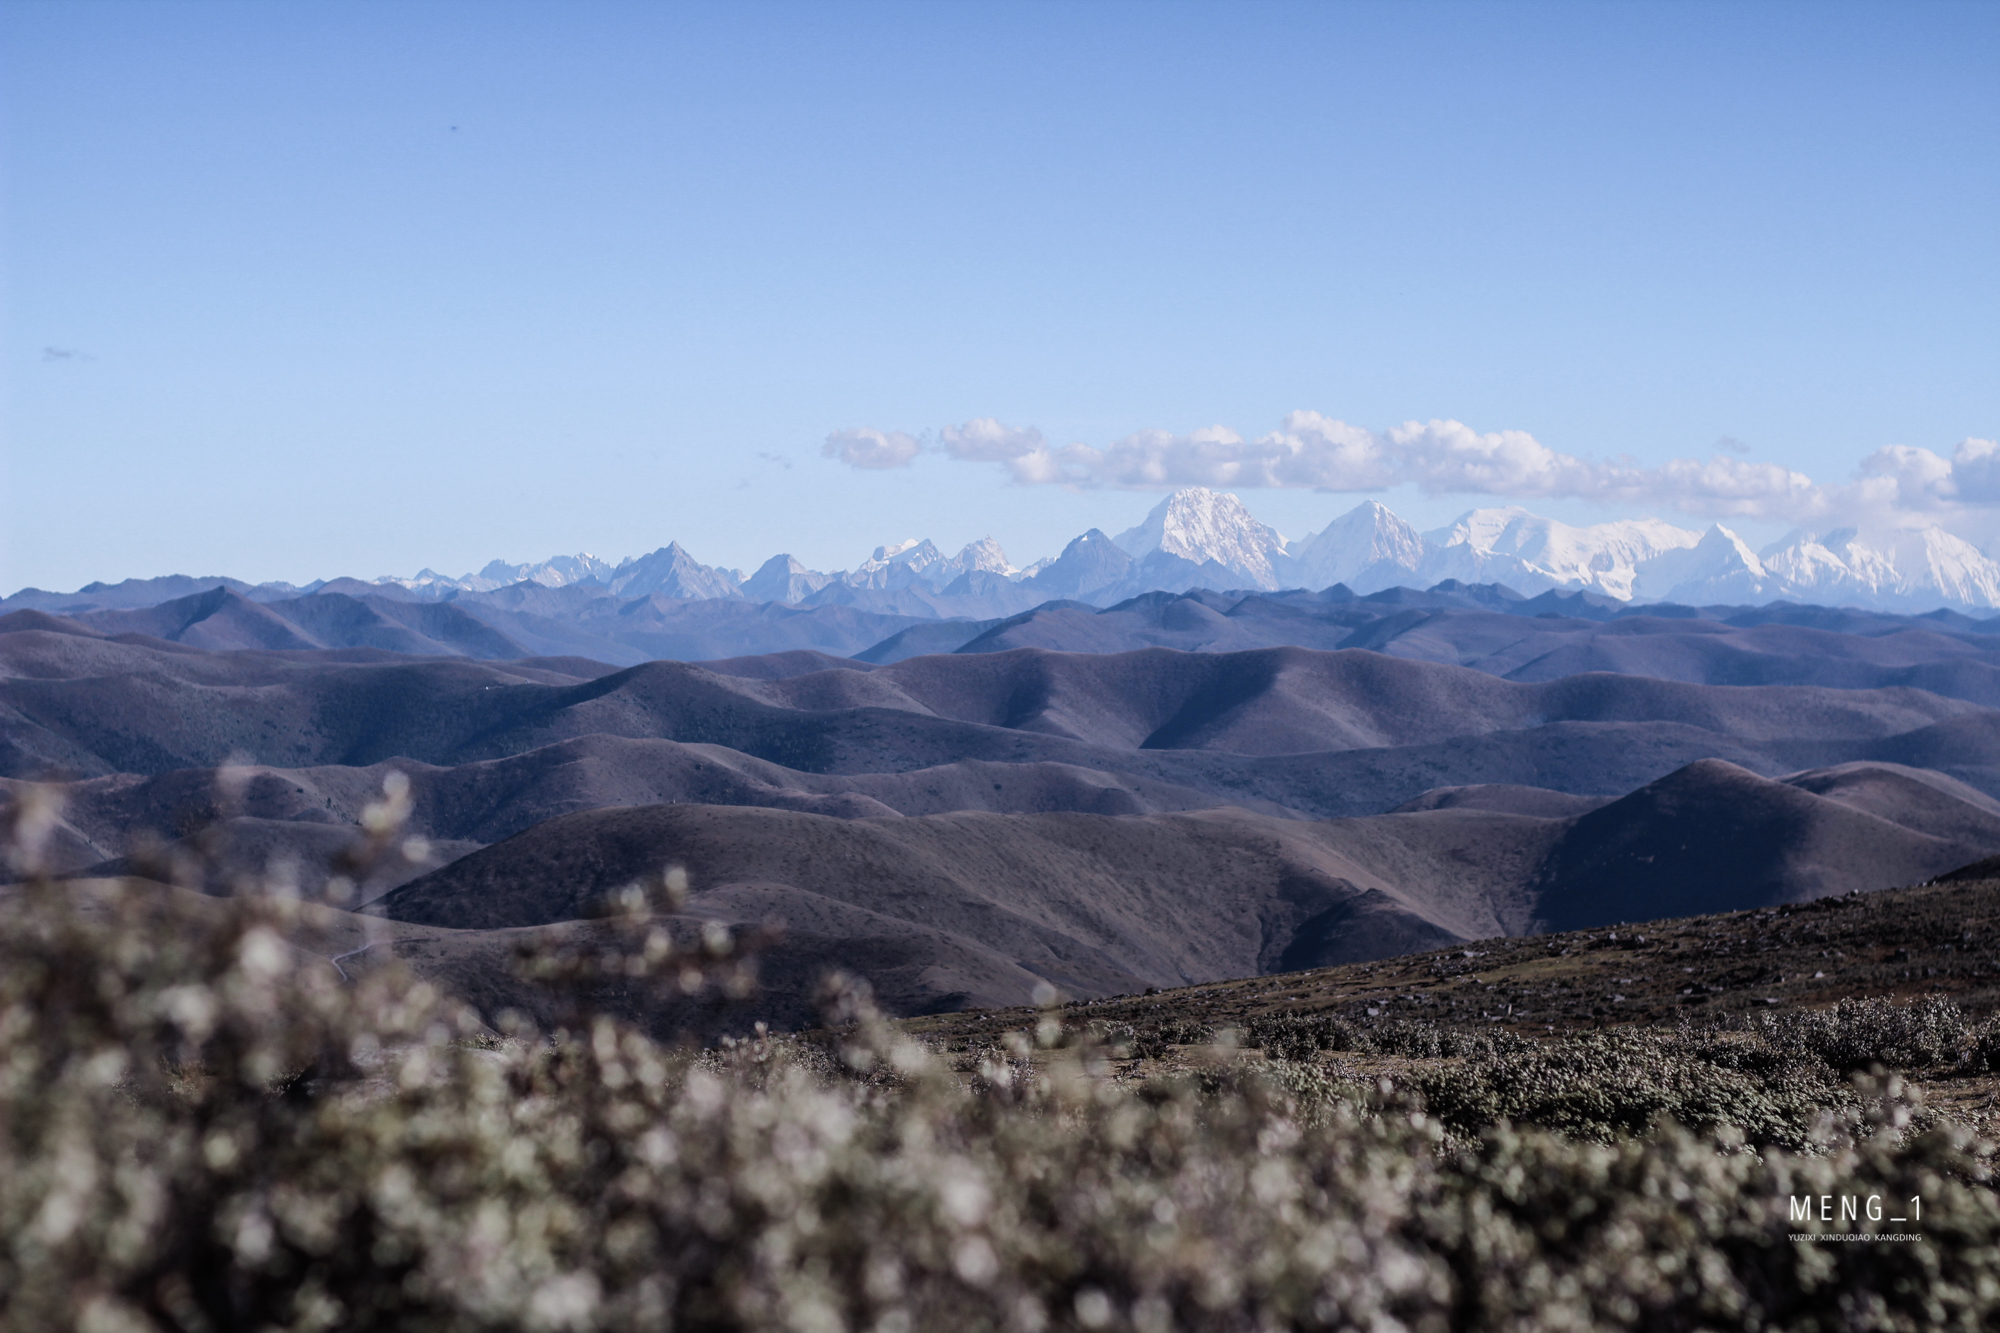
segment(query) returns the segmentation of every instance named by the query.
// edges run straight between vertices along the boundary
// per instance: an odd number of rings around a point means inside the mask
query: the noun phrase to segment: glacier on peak
[[[467,575],[461,582],[477,590],[488,590],[529,580],[550,587],[560,587],[592,579],[605,583],[614,571],[609,563],[587,552],[569,556],[555,556],[537,563],[510,565],[498,560],[491,561],[476,575]]]
[[[857,588],[891,589],[908,587],[920,583],[930,587],[929,571],[945,562],[946,558],[930,539],[906,539],[905,541],[877,546],[872,557],[838,579],[847,586]]]
[[[997,541],[989,535],[966,545],[950,563],[959,574],[985,570],[1011,579],[1020,576],[1022,572],[1014,567]]]
[[[1341,583],[1358,592],[1369,593],[1413,580],[1424,555],[1424,540],[1414,528],[1378,501],[1368,500],[1332,521],[1321,532],[1291,543],[1279,571],[1285,585],[1319,588]]]
[[[1952,602],[2000,607],[2000,563],[1988,558],[1971,543],[1932,524],[1923,528],[1899,528],[1891,535],[1887,554],[1898,579],[1896,592],[1903,596],[1937,594]]]
[[[1829,591],[1887,609],[1907,609],[1942,604],[2000,606],[2000,565],[1963,539],[1934,525],[1906,526],[1867,536],[1850,527],[1823,535],[1795,532],[1764,552],[1765,566],[1781,580],[1778,596]]]
[[[1273,590],[1280,585],[1277,567],[1288,547],[1280,533],[1257,520],[1235,495],[1192,486],[1174,492],[1153,509],[1141,523],[1111,540],[1142,565],[1157,552],[1199,566],[1212,562],[1242,579],[1244,585]]]
[[[1693,546],[1669,550],[1638,565],[1633,587],[1634,600],[1691,604],[1710,604],[1745,601],[1761,594],[1771,579],[1759,555],[1734,531],[1718,523],[1712,525]]]
[[[939,592],[964,575],[982,571],[1010,579],[1019,574],[997,542],[989,536],[967,544],[956,556],[947,558],[930,539],[912,539],[876,547],[873,557],[844,575],[834,576],[843,583],[854,588],[896,589],[920,586]]]
[[[1669,552],[1695,546],[1702,535],[1655,519],[1620,520],[1580,527],[1541,517],[1517,506],[1470,510],[1452,524],[1424,535],[1426,552],[1417,572],[1426,584],[1453,578],[1468,584],[1499,582],[1529,594],[1558,588],[1596,591],[1623,600],[1632,599],[1639,565]]]

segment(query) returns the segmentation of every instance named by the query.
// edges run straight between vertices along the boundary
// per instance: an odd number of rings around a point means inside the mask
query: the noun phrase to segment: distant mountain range
[[[1503,585],[1529,596],[1549,590],[1589,592],[1624,603],[1757,604],[1780,600],[1914,613],[1945,607],[2000,610],[2000,564],[1968,542],[1933,525],[1865,535],[1850,527],[1823,533],[1796,531],[1757,552],[1720,523],[1700,532],[1648,518],[1576,527],[1514,507],[1471,510],[1446,527],[1421,534],[1379,502],[1365,501],[1316,532],[1292,541],[1257,520],[1235,496],[1197,487],[1171,493],[1137,526],[1112,538],[1095,528],[1071,541],[1059,555],[1018,569],[990,536],[948,556],[927,538],[885,544],[854,569],[822,573],[781,552],[752,572],[703,564],[677,543],[613,564],[586,552],[518,565],[498,560],[457,579],[426,569],[413,576],[315,581],[304,586],[180,576],[91,585],[67,595],[29,588],[0,601],[0,612],[31,608],[62,613],[141,608],[221,586],[261,603],[325,591],[419,601],[449,601],[529,585],[626,600],[743,601],[799,607],[844,606],[868,613],[924,619],[1006,617],[1061,597],[1104,608],[1148,592],[1346,588],[1364,595],[1395,587],[1429,588],[1444,582]]]
[[[1758,554],[1720,526],[1702,535],[1650,521],[1571,527],[1513,510],[1481,510],[1426,536],[1372,502],[1291,543],[1225,493],[1176,492],[1129,532],[1087,531],[1056,557],[1020,570],[989,540],[949,555],[925,539],[883,545],[855,570],[826,574],[781,554],[749,574],[703,565],[677,544],[616,564],[583,555],[447,578],[268,585],[174,576],[0,602],[0,809],[30,781],[60,781],[67,803],[47,850],[65,875],[161,875],[213,893],[268,871],[314,895],[330,883],[388,769],[409,778],[412,841],[361,888],[406,958],[473,993],[510,996],[513,931],[589,916],[604,892],[669,861],[689,868],[698,919],[784,930],[764,969],[763,1018],[807,1023],[813,986],[829,965],[860,973],[897,1013],[1029,1002],[1041,980],[1081,997],[1380,956],[1474,938],[1811,898],[1920,880],[2000,852],[2000,631],[1989,561],[1939,532],[1795,540]]]
[[[1624,603],[1594,592],[1550,590],[1528,598],[1502,585],[1446,581],[1424,591],[1398,587],[1362,595],[1339,583],[1323,591],[1150,591],[1103,608],[1076,599],[1039,600],[1025,612],[976,619],[943,615],[944,597],[921,601],[912,590],[846,590],[854,601],[896,599],[922,613],[902,614],[836,602],[814,604],[729,598],[619,597],[593,581],[556,588],[528,582],[438,601],[412,601],[354,581],[262,602],[223,584],[153,605],[55,613],[27,608],[0,614],[0,633],[26,631],[213,651],[358,652],[498,661],[558,659],[624,666],[662,659],[711,662],[770,654],[883,665],[931,654],[992,654],[1030,647],[1070,653],[1114,653],[1161,647],[1211,655],[1265,648],[1364,649],[1406,659],[1450,663],[1513,679],[1536,680],[1586,671],[1611,671],[1708,684],[1819,684],[1843,688],[1907,685],[2000,707],[2000,620],[1943,608],[1918,615],[1784,603],[1745,607]],[[1094,543],[1073,559],[1097,555]]]

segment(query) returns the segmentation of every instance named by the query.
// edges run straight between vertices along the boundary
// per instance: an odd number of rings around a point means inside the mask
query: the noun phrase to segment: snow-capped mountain
[[[1466,584],[1503,584],[1523,594],[1584,589],[1625,601],[1720,605],[1759,604],[1779,599],[1916,612],[1947,606],[2000,609],[2000,565],[1968,542],[1933,525],[1878,532],[1796,532],[1757,553],[1734,531],[1717,523],[1700,533],[1649,518],[1575,527],[1516,507],[1471,510],[1446,527],[1421,535],[1381,503],[1367,500],[1295,544],[1255,518],[1235,495],[1190,487],[1164,498],[1139,525],[1112,539],[1096,528],[1069,543],[1060,556],[1017,569],[992,537],[974,541],[949,558],[929,539],[884,544],[852,571],[827,573],[811,570],[789,555],[774,556],[752,575],[702,564],[676,543],[614,565],[586,553],[522,565],[493,560],[477,574],[453,580],[426,568],[414,577],[376,580],[420,599],[443,599],[531,582],[554,588],[592,581],[616,596],[854,605],[896,614],[988,616],[1015,614],[1035,598],[1083,598],[1104,606],[1144,592],[1345,585],[1364,595],[1400,584],[1423,589],[1452,578]]]
[[[989,536],[968,544],[955,556],[947,558],[930,539],[910,539],[876,548],[871,558],[852,571],[834,577],[848,586],[857,588],[894,589],[921,586],[938,592],[966,574],[984,571],[1009,579],[1018,573],[998,543]]]
[[[1934,525],[1900,528],[1868,538],[1850,527],[1823,535],[1795,531],[1759,555],[1769,579],[1762,590],[1774,597],[1859,604],[1890,610],[1920,610],[1952,605],[2000,608],[2000,565],[1970,543]]]
[[[1318,534],[1290,543],[1287,557],[1277,566],[1284,585],[1321,588],[1342,582],[1357,592],[1367,593],[1413,581],[1425,553],[1423,539],[1416,530],[1378,501],[1369,500],[1336,519]]]
[[[655,595],[683,599],[740,598],[743,579],[739,572],[707,566],[696,560],[676,541],[647,555],[623,561],[613,572],[607,584],[615,595],[631,598]]]
[[[1969,542],[1936,526],[1899,529],[1889,536],[1885,554],[1896,579],[1892,594],[1885,590],[1885,595],[1923,600],[1935,597],[1945,602],[2000,607],[2000,563],[1990,559]]]
[[[1256,519],[1236,496],[1194,486],[1174,492],[1151,511],[1142,523],[1112,539],[1116,545],[1142,564],[1155,553],[1178,558],[1198,567],[1212,562],[1236,577],[1238,586],[1274,589],[1280,585],[1276,566],[1287,550],[1282,535]]]
[[[1012,565],[1003,549],[994,538],[987,536],[966,546],[945,565],[951,570],[952,581],[963,574],[986,571],[1008,578],[1018,578],[1022,573]]]
[[[1742,603],[1758,599],[1774,581],[1760,558],[1734,531],[1715,523],[1690,547],[1670,550],[1639,564],[1633,584],[1635,600],[1672,602],[1694,605]]]
[[[581,553],[571,556],[555,556],[540,562],[513,564],[496,558],[476,573],[452,579],[426,567],[411,578],[384,577],[374,580],[377,584],[398,586],[412,592],[429,595],[442,595],[454,591],[490,591],[527,581],[550,587],[560,587],[591,580],[609,585],[615,570],[611,564],[589,553]]]
[[[742,583],[740,590],[743,596],[754,601],[795,603],[827,586],[834,581],[834,576],[809,569],[791,555],[782,553],[774,556]]]
[[[1812,532],[1793,532],[1760,552],[1760,562],[1773,581],[1773,586],[1807,588],[1857,595],[1863,591],[1846,561]],[[1851,528],[1827,535],[1827,541],[1846,546],[1856,534]]]
[[[373,583],[378,586],[400,588],[420,599],[442,599],[460,591],[471,590],[469,580],[476,576],[468,575],[463,579],[453,578],[426,567],[408,578],[386,575],[374,579]]]
[[[1653,519],[1623,520],[1577,528],[1516,507],[1471,510],[1449,526],[1423,535],[1426,551],[1416,573],[1424,586],[1450,578],[1466,583],[1502,583],[1529,595],[1555,588],[1582,588],[1630,601],[1639,565],[1666,553],[1696,546],[1701,534]]]
[[[2000,607],[2000,566],[1968,542],[1935,526],[1906,527],[1866,539],[1852,527],[1823,535],[1798,531],[1756,553],[1733,530],[1716,523],[1700,534],[1649,518],[1575,527],[1513,508],[1473,510],[1448,528],[1425,535],[1426,552],[1415,580],[1424,587],[1450,577],[1469,583],[1498,582],[1530,595],[1549,588],[1594,590],[1627,601],[1665,601],[1691,605],[1752,604],[1781,599],[1908,611],[1950,606]]]
[[[838,578],[849,587],[873,589],[897,589],[920,584],[926,587],[936,586],[932,572],[947,564],[947,559],[931,540],[911,538],[901,542],[878,546],[869,560]]]
[[[461,582],[475,590],[485,591],[525,581],[533,581],[549,587],[558,587],[593,579],[608,584],[615,571],[609,563],[589,553],[581,553],[571,556],[555,556],[538,563],[513,565],[497,560],[492,561],[476,575],[469,575]]]

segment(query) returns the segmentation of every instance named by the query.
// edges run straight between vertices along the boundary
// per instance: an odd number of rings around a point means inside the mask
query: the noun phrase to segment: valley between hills
[[[50,870],[79,881],[134,875],[221,898],[275,877],[329,907],[348,968],[398,954],[491,1008],[537,1006],[508,969],[523,932],[586,928],[619,890],[683,867],[691,897],[653,905],[693,940],[711,922],[762,940],[758,999],[731,1021],[808,1026],[818,978],[834,968],[864,977],[890,1013],[919,1015],[1023,1005],[1048,985],[1076,1001],[1354,964],[1488,940],[1800,903],[1918,883],[2000,852],[2000,665],[1984,621],[1793,607],[1703,617],[1527,614],[1494,589],[1377,595],[1151,594],[1105,609],[1056,602],[980,631],[952,651],[905,654],[894,640],[852,658],[809,650],[619,667],[581,657],[475,658],[360,648],[217,647],[33,610],[0,617],[0,784],[57,781],[64,810],[45,847]],[[391,773],[407,783],[408,817],[390,856],[348,864]],[[160,606],[156,631],[187,609]]]

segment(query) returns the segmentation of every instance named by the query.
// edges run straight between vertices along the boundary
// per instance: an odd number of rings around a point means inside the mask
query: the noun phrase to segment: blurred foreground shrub
[[[1749,1072],[1670,1053],[1671,1040],[1492,1054],[1418,1088],[1433,1113],[1391,1087],[1342,1085],[1335,1066],[1214,1062],[1211,1075],[1132,1085],[1105,1076],[1103,1048],[1022,1040],[959,1073],[884,1023],[853,990],[834,993],[826,1043],[767,1038],[704,1052],[665,1047],[610,1019],[581,1017],[566,1031],[495,1036],[469,1011],[391,966],[349,980],[284,943],[298,905],[256,899],[192,920],[139,890],[78,903],[59,885],[12,891],[0,931],[0,1328],[27,1330],[491,1329],[1130,1330],[1989,1327],[2000,1314],[2000,1218],[1982,1144],[1946,1125],[1918,1133],[1899,1100],[1820,1081],[1821,1115]],[[1923,1200],[1923,1244],[1803,1245],[1789,1240],[1788,1197],[1859,1192]],[[1618,1110],[1590,1089],[1638,1081],[1646,1094]],[[1681,1115],[1704,1132],[1639,1119],[1634,1106]],[[688,969],[649,936],[633,957]],[[1538,1117],[1574,1136],[1507,1126],[1506,1117]],[[1738,1151],[1746,1136],[1799,1150]]]

